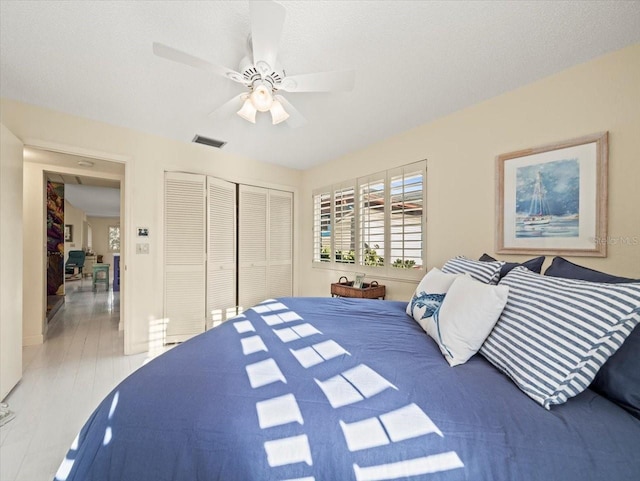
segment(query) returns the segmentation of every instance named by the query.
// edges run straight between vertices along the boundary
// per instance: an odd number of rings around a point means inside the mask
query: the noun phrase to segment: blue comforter
[[[283,480],[327,481],[405,479],[415,480],[530,481],[640,480],[640,420],[590,390],[549,411],[529,399],[508,379],[478,355],[462,366],[450,368],[434,343],[404,311],[406,303],[338,298],[286,298],[268,301],[162,355],[125,379],[99,406],[82,429],[57,474],[57,480],[136,481],[192,480],[222,481]]]

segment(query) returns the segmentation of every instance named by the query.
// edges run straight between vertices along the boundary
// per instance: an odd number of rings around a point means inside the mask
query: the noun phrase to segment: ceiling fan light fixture
[[[237,111],[237,114],[244,119],[252,123],[255,123],[255,121],[257,110],[253,104],[250,98],[249,98],[244,101],[243,105],[239,111]]]
[[[288,119],[290,115],[284,110],[284,108],[279,100],[274,99],[270,111],[272,118],[272,125],[276,125]]]
[[[264,112],[269,111],[272,105],[274,100],[270,89],[263,84],[258,84],[260,85],[255,86],[250,96],[251,102],[255,108],[259,111]]]

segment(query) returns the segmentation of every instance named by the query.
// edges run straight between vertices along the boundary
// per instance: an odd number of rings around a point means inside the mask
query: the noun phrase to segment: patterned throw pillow
[[[446,274],[437,268],[433,268],[425,275],[419,284],[406,308],[407,314],[413,317],[421,326],[426,331],[428,320],[437,315],[439,309],[451,284],[462,275]]]
[[[501,261],[488,262],[471,260],[463,256],[458,256],[446,262],[442,269],[442,272],[452,274],[468,274],[473,278],[481,282],[488,284],[497,284],[500,276],[501,269],[505,263]]]
[[[446,298],[426,327],[427,334],[435,340],[448,363],[452,366],[463,364],[478,351],[497,321],[507,301],[509,288],[501,285],[496,286],[483,283],[473,279],[469,276],[461,276],[452,283],[446,295]]]
[[[600,368],[621,345],[640,321],[640,283],[608,284],[548,277],[533,273],[522,267],[517,267],[501,280],[499,284],[509,286],[509,294],[506,306],[493,330],[480,349],[480,353],[513,380],[523,392],[547,409],[556,404],[561,404],[588,388]]]

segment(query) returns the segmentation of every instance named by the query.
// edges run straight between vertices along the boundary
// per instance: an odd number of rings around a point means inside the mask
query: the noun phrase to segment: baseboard
[[[41,334],[42,335],[27,336],[23,336],[23,341],[22,343],[23,347],[43,344],[44,340],[44,336]]]

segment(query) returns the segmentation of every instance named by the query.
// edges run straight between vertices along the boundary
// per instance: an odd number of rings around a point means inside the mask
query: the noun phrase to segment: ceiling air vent
[[[209,138],[199,135],[196,134],[192,141],[193,142],[202,144],[217,148],[222,148],[227,142]]]

